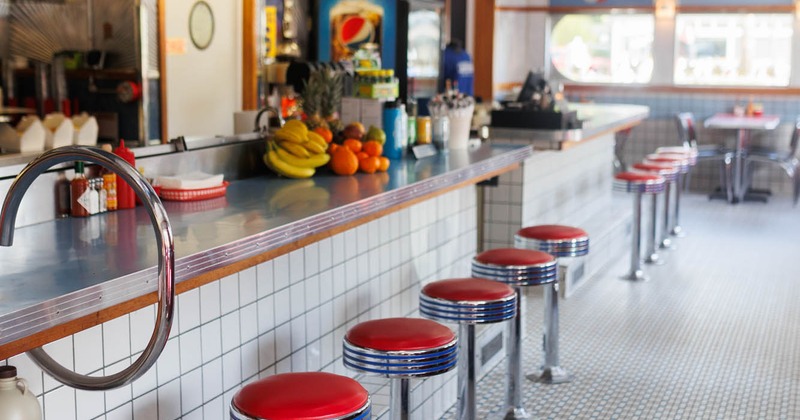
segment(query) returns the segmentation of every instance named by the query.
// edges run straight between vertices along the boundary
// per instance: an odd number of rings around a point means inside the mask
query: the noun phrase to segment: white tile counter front
[[[393,173],[316,179],[316,188],[330,186],[330,199],[323,211],[291,215],[279,213],[265,205],[276,186],[292,182],[267,177],[244,180],[229,187],[225,210],[174,211],[169,214],[176,237],[176,311],[170,338],[155,366],[133,383],[111,391],[81,391],[62,385],[41,371],[23,351],[34,347],[44,333],[52,337],[44,347],[59,364],[83,374],[98,376],[116,373],[138,358],[151,336],[157,308],[146,299],[151,290],[140,290],[139,306],[130,307],[134,302],[80,309],[91,312],[87,317],[57,319],[77,305],[62,308],[63,296],[50,297],[54,287],[81,286],[71,296],[129,277],[144,278],[155,272],[153,253],[146,251],[145,225],[120,232],[119,243],[131,238],[138,246],[141,259],[132,274],[112,265],[121,250],[113,247],[107,252],[80,254],[71,246],[49,250],[38,232],[71,230],[90,222],[66,219],[19,228],[19,244],[1,251],[8,269],[0,293],[0,308],[17,308],[0,316],[0,349],[7,364],[15,365],[41,403],[45,420],[94,419],[226,419],[232,396],[245,384],[276,373],[320,370],[353,376],[341,363],[342,340],[347,330],[359,322],[384,317],[417,316],[419,290],[428,282],[444,278],[468,276],[477,247],[478,214],[476,182],[517,167],[532,152],[530,147],[484,146],[464,154],[423,161],[398,161]],[[412,415],[427,420],[441,416],[456,400],[455,371],[435,378],[412,381]],[[360,378],[372,395],[374,415],[384,413],[388,405],[388,386],[384,378]],[[29,249],[36,246],[53,256],[41,264],[26,264]],[[23,321],[42,328],[18,339],[2,325],[25,332]],[[255,242],[252,253],[237,253],[229,245]],[[27,309],[28,301],[8,298],[16,293],[42,300]],[[312,222],[315,218],[330,224],[341,214],[341,224],[320,228]],[[260,247],[263,235],[274,235],[272,248]],[[119,219],[135,219],[137,211],[119,212]],[[100,285],[86,284],[92,277],[100,278]],[[91,246],[101,246],[102,235]],[[51,316],[29,316],[49,311]],[[110,299],[104,295],[97,306]]]

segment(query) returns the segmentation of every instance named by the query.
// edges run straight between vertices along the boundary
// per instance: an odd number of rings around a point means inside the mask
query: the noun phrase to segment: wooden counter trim
[[[328,230],[310,235],[295,242],[225,266],[181,282],[175,285],[176,294],[180,294],[275,258],[337,234],[364,224],[376,219],[449,192],[465,187],[519,168],[520,163],[515,163],[500,169],[494,170],[477,177],[470,178],[448,187],[406,201]],[[0,359],[5,359],[71,335],[113,319],[130,313],[157,302],[156,291],[125,302],[65,323],[0,346]]]
[[[578,141],[565,141],[561,143],[561,151],[565,150],[570,149],[592,140],[611,134],[631,129],[636,126],[641,125],[642,120],[629,121],[631,122],[626,123],[594,133],[592,135]]]
[[[752,96],[800,96],[800,88],[794,87],[735,87],[721,86],[717,87],[701,86],[650,85],[599,85],[565,84],[565,91],[569,94],[579,93],[598,94],[616,94],[620,92],[628,93],[663,93],[682,94],[682,93],[711,95]],[[496,83],[494,86],[497,91],[509,91],[522,86],[523,82],[512,82]]]

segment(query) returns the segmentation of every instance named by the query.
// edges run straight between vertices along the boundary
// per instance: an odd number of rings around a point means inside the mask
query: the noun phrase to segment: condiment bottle
[[[117,208],[120,209],[135,208],[135,194],[132,188],[123,180],[117,180]],[[135,169],[135,157],[132,151],[124,146],[124,140],[120,140],[120,144],[114,151],[114,153],[122,158],[130,164]]]
[[[116,173],[104,173],[103,176],[103,188],[106,192],[106,207],[107,211],[115,211],[118,205],[117,200]]]
[[[42,413],[37,399],[29,390],[25,380],[17,377],[17,369],[13,366],[0,366],[0,419],[29,420],[42,420]]]
[[[90,215],[90,205],[89,186],[89,182],[84,173],[84,163],[80,161],[75,163],[75,176],[70,183],[70,189],[71,215],[75,217],[86,217]]]

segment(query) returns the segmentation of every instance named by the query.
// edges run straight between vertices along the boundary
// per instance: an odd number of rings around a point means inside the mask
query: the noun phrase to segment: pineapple
[[[324,94],[321,99],[320,104],[320,114],[326,121],[330,122],[338,118],[338,110],[340,106],[343,87],[342,84],[342,76],[340,73],[329,71],[321,71],[320,81],[324,87]]]
[[[322,99],[325,94],[325,86],[321,81],[321,72],[317,71],[312,73],[309,78],[304,84],[304,88],[302,96],[302,101],[303,111],[306,115],[306,123],[309,129],[313,129],[321,126],[326,126],[325,120],[320,115],[320,107]]]

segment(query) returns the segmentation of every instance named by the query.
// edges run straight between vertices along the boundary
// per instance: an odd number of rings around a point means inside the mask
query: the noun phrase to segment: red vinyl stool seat
[[[539,225],[522,228],[515,234],[515,246],[519,248],[537,250],[546,252],[556,257],[571,257],[587,255],[589,247],[589,238],[588,233],[584,230],[576,227],[563,225]]]
[[[305,373],[287,373],[271,376],[246,385],[233,397],[230,408],[231,418],[237,420],[315,420],[332,419],[365,420],[371,418],[371,406],[368,392],[356,381],[348,377],[322,372],[307,372]]]
[[[613,183],[614,191],[619,191],[633,193],[634,197],[633,202],[633,209],[631,259],[629,272],[623,276],[623,279],[635,281],[639,281],[647,279],[641,267],[640,257],[641,249],[641,203],[643,194],[657,194],[665,191],[667,184],[665,178],[657,174],[642,172],[623,172],[615,175]]]
[[[456,335],[447,327],[432,320],[415,318],[388,318],[363,322],[356,325],[347,332],[343,341],[343,363],[349,369],[370,375],[376,375],[391,378],[390,416],[394,419],[408,419],[409,411],[409,378],[436,376],[451,370],[456,366],[458,343]]]
[[[457,411],[456,420],[474,420],[476,416],[476,407],[475,325],[502,322],[514,318],[517,312],[517,297],[513,288],[506,284],[481,278],[459,278],[436,281],[428,284],[420,291],[420,314],[427,318],[442,322],[459,323],[458,388]]]

